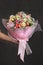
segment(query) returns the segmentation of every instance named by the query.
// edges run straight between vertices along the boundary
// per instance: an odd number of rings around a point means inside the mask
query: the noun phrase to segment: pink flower
[[[18,20],[16,20],[16,23],[20,21]]]
[[[13,22],[9,22],[8,24],[7,22],[7,27],[9,27],[9,28],[14,26],[14,23]]]
[[[27,15],[26,18],[30,18],[30,15]]]

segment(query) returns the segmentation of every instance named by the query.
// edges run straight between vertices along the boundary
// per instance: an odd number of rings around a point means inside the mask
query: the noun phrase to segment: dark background
[[[42,62],[43,64],[43,32],[38,32],[34,33],[34,34],[28,43],[29,43],[30,46],[33,52],[32,55],[27,56],[25,53],[25,62],[23,63],[19,58],[19,56],[17,56],[17,52],[18,48],[17,50],[18,46],[19,45],[13,44],[10,42],[2,40],[0,40],[0,65],[43,65]],[[19,11],[23,11],[27,13],[31,13],[32,17],[35,17],[33,18],[38,19],[40,24],[43,30],[43,0],[0,0],[0,27],[2,32],[6,34],[7,34],[7,31],[2,24],[1,21],[2,18],[7,18],[10,16],[8,15],[15,14]]]

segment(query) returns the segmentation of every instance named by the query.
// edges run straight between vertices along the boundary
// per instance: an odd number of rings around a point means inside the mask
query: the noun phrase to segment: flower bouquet
[[[9,19],[2,19],[2,22],[5,27],[8,31],[8,35],[14,39],[18,40],[19,42],[18,51],[18,55],[20,55],[20,59],[24,62],[24,59],[25,49],[27,54],[31,54],[32,52],[32,51],[28,43],[26,42],[29,41],[29,40],[32,36],[34,32],[38,31],[42,31],[42,30],[39,24],[38,25],[38,20],[36,20],[32,17],[31,16],[29,13],[27,16],[27,14],[22,11],[20,12],[19,12],[15,15],[10,15]]]

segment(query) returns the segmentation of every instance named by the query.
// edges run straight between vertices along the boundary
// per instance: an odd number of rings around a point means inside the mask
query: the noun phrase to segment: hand
[[[3,40],[1,39],[5,40],[18,44],[18,41],[16,39],[14,40],[7,35],[1,32],[0,33],[0,40]]]

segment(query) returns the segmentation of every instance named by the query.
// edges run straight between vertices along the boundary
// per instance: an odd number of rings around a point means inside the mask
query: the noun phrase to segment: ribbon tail
[[[24,62],[24,58],[26,47],[27,42],[24,40],[19,40],[19,44],[18,51],[18,55],[20,55],[20,59]]]
[[[28,43],[26,45],[26,51],[27,55],[33,54],[32,53],[32,51]]]

